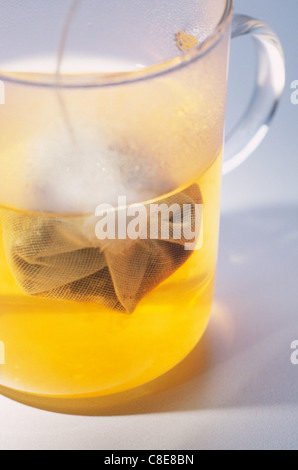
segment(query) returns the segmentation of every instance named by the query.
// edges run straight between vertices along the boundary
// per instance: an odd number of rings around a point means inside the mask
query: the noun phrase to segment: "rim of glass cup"
[[[216,46],[225,32],[233,12],[233,0],[226,0],[225,10],[221,19],[211,34],[207,37],[205,41],[181,55],[167,61],[158,63],[140,70],[134,71],[114,73],[110,75],[97,73],[91,74],[82,74],[78,73],[69,75],[65,74],[59,75],[55,74],[37,73],[38,77],[33,80],[25,76],[31,74],[22,73],[20,77],[16,77],[16,73],[0,73],[0,80],[17,84],[39,87],[58,88],[96,88],[123,85],[151,79],[167,74],[186,66],[196,61],[204,56]]]

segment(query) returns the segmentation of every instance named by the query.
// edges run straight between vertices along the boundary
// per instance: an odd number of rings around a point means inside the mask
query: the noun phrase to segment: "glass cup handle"
[[[250,34],[256,44],[258,64],[256,85],[253,96],[248,108],[240,121],[228,136],[225,145],[225,156],[223,170],[224,174],[228,174],[242,163],[253,153],[263,140],[268,131],[271,120],[275,113],[280,98],[285,86],[285,62],[282,47],[277,37],[271,29],[265,24],[250,17],[241,15],[234,15],[233,21],[232,38]]]

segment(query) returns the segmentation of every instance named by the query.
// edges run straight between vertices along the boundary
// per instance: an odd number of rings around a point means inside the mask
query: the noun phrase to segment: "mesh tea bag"
[[[185,239],[183,229],[178,240],[174,234],[174,218],[170,219],[169,240],[157,239],[115,240],[107,243],[90,236],[90,231],[86,230],[88,217],[57,217],[40,214],[5,211],[3,215],[3,229],[5,249],[11,272],[24,293],[33,296],[79,302],[93,302],[119,311],[132,313],[140,300],[148,293],[171,275],[186,262],[192,252],[185,249],[186,243],[190,241]],[[202,204],[201,191],[196,184],[184,191],[159,202],[170,206],[176,203],[182,210],[186,206],[190,208],[189,218],[192,232],[195,232],[195,204]]]

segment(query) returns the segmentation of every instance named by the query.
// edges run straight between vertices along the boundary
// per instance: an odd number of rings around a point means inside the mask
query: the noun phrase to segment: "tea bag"
[[[16,281],[24,293],[33,296],[79,302],[93,302],[123,312],[132,313],[142,298],[170,276],[185,263],[192,253],[185,246],[189,240],[185,240],[182,229],[180,240],[174,237],[174,218],[170,221],[169,240],[158,239],[116,240],[107,243],[90,236],[90,230],[86,230],[88,217],[67,217],[61,218],[30,213],[18,213],[6,211],[3,220],[4,243],[9,266]],[[159,202],[170,206],[176,204],[182,209],[187,206],[191,209],[190,222],[192,233],[195,229],[195,204],[202,204],[201,190],[195,184],[186,190]]]

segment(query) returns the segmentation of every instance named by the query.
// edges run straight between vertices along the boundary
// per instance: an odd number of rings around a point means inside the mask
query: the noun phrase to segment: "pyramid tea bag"
[[[171,275],[186,262],[192,252],[186,249],[186,241],[181,230],[181,239],[174,238],[173,229],[174,222],[170,221],[169,240],[158,239],[118,240],[108,243],[91,237],[86,228],[87,217],[60,217],[38,214],[7,211],[3,219],[3,227],[5,250],[12,274],[24,293],[33,296],[71,301],[97,303],[106,307],[129,313],[133,312],[140,300],[148,293]],[[183,209],[187,204],[191,209],[191,228],[193,233],[195,226],[195,204],[202,204],[200,189],[196,184],[186,190],[160,202],[168,205],[177,204]]]

